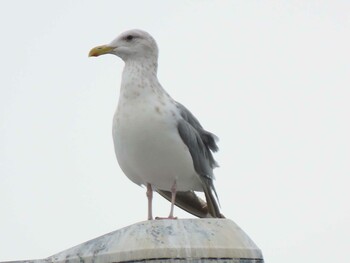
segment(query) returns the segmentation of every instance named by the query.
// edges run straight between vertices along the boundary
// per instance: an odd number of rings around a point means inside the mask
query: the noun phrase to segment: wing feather
[[[188,148],[192,157],[195,171],[197,172],[201,180],[204,192],[207,200],[209,212],[213,217],[223,217],[219,211],[218,198],[213,182],[214,177],[212,169],[218,166],[212,154],[212,151],[217,151],[218,147],[216,143],[217,137],[213,134],[203,129],[203,128],[199,122],[190,111],[181,104],[176,103],[182,117],[178,122],[177,127],[180,137]],[[216,196],[214,198],[213,192]]]

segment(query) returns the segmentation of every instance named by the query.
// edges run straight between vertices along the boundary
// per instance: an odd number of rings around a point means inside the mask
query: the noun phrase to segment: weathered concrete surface
[[[204,262],[259,263],[263,262],[263,257],[261,251],[254,243],[233,221],[226,219],[180,219],[176,220],[157,220],[140,222],[91,240],[42,260],[37,260],[21,261],[21,263],[27,262],[40,263],[85,263],[150,262],[154,263],[173,262]]]

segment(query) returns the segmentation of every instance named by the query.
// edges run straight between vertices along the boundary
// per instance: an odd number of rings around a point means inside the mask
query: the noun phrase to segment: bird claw
[[[165,220],[163,219],[168,220],[166,219],[171,220],[175,220],[179,218],[172,216],[168,216],[170,217],[155,217],[156,220]]]

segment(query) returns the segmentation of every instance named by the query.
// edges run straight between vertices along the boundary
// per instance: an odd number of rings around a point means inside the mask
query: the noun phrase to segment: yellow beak
[[[101,45],[103,46],[98,46],[90,50],[89,55],[89,57],[95,57],[106,54],[110,53],[114,48],[110,46],[106,45]]]

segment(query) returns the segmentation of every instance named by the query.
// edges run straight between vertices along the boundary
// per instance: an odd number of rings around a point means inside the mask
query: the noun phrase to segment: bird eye
[[[131,41],[134,37],[131,35],[129,35],[124,38],[128,41]]]

